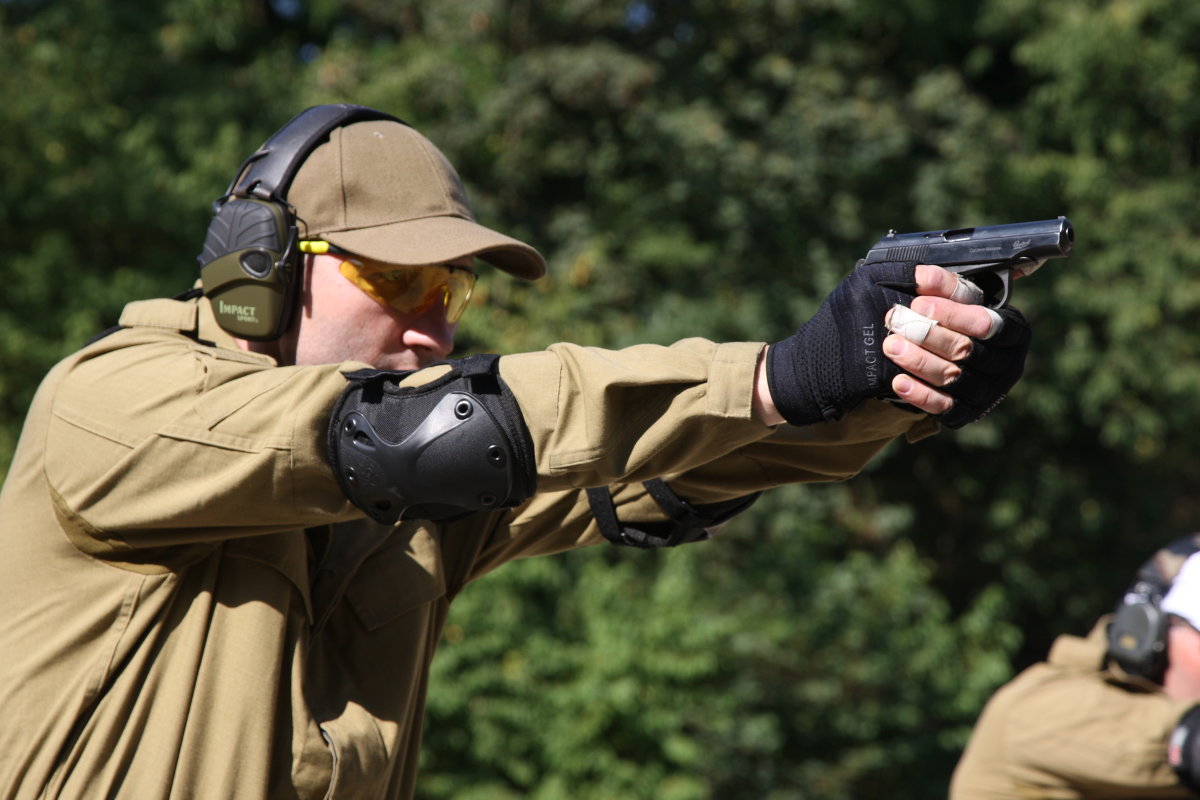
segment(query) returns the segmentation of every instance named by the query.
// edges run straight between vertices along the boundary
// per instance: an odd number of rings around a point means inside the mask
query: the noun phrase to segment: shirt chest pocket
[[[346,590],[346,600],[365,628],[372,632],[445,596],[446,586],[439,541],[434,527],[412,522],[403,524],[364,560]]]

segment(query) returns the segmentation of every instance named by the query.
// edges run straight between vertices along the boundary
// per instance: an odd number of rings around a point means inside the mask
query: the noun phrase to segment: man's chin
[[[375,360],[374,365],[376,369],[392,371],[409,371],[418,369],[433,362],[433,358],[423,359],[419,358],[414,354],[410,354],[385,356]]]

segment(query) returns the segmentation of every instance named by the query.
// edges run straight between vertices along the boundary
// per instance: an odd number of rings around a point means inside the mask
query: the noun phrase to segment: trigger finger
[[[982,289],[971,281],[959,275],[955,275],[957,283],[949,299],[960,303],[972,305],[981,305],[984,303],[985,295]]]

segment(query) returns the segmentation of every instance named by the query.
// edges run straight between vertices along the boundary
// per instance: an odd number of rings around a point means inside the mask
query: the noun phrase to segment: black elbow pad
[[[1179,778],[1181,783],[1192,791],[1193,795],[1200,795],[1200,706],[1194,706],[1181,717],[1169,739],[1167,758],[1168,762]]]
[[[377,522],[392,524],[402,518],[445,519],[472,511],[497,509],[517,505],[533,494],[537,480],[532,441],[516,400],[498,373],[498,356],[474,356],[451,363],[449,374],[420,387],[402,388],[398,384],[409,372],[366,370],[346,374],[350,383],[333,410],[328,438],[328,456],[338,482],[348,498]]]

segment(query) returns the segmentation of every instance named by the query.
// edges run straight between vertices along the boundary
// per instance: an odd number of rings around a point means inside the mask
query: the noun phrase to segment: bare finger
[[[994,331],[996,313],[984,306],[962,304],[942,297],[921,296],[914,299],[911,305],[912,309],[922,315],[937,320],[940,326],[972,338],[984,338]]]
[[[915,268],[915,276],[918,294],[950,298],[958,286],[958,276],[941,267],[933,265],[918,264]]]
[[[967,336],[940,325],[933,317],[920,314],[916,309],[897,305],[885,315],[885,327],[890,331],[950,361],[959,361],[967,357],[972,351],[972,342]],[[916,308],[925,307],[913,302]]]
[[[956,363],[932,352],[924,347],[913,344],[897,334],[891,334],[883,341],[883,352],[900,368],[928,384],[935,387],[945,386],[957,380],[962,373],[961,369]]]
[[[953,404],[953,399],[944,393],[935,390],[923,383],[914,379],[908,375],[902,374],[894,377],[891,385],[893,391],[899,399],[927,413],[934,415],[939,415],[948,412]]]
[[[981,305],[985,299],[984,291],[971,281],[936,265],[916,265],[915,274],[918,294],[942,297],[967,305]]]

